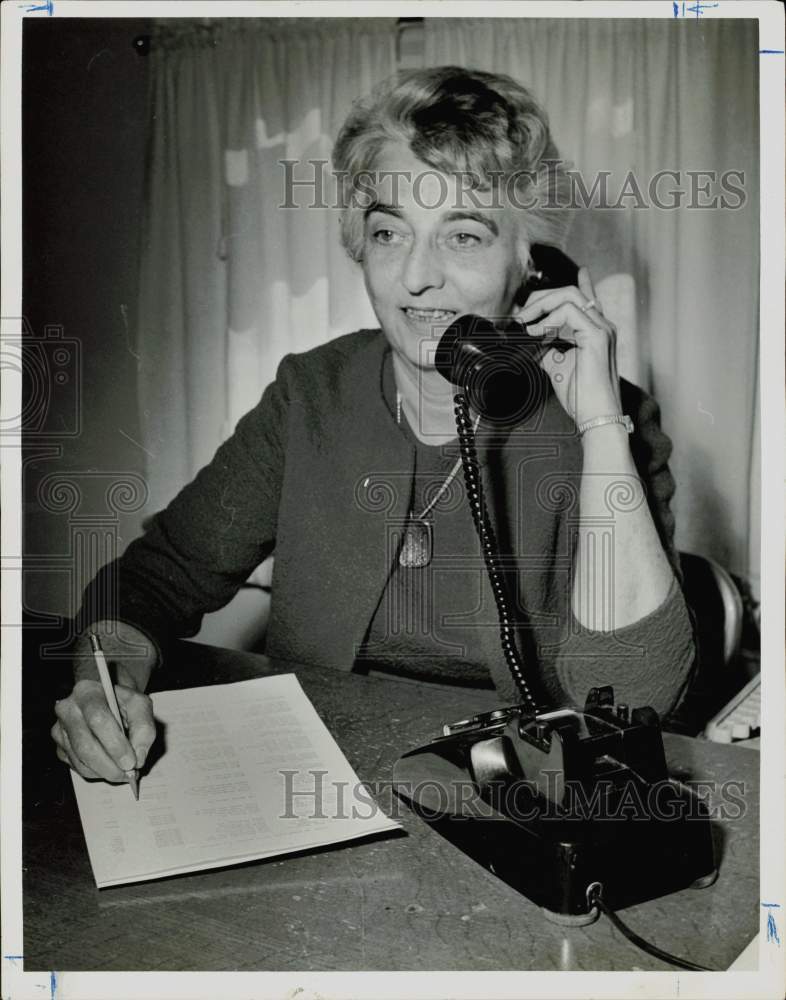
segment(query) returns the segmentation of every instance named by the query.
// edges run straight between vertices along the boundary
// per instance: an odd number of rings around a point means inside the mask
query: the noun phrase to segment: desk
[[[98,891],[94,885],[67,768],[57,762],[39,723],[26,729],[24,836],[24,949],[26,970],[132,970],[669,970],[667,966],[632,947],[605,918],[587,927],[566,930],[547,921],[536,906],[464,856],[403,807],[401,811],[406,834],[236,867]],[[386,780],[398,755],[438,735],[442,723],[496,706],[495,693],[442,688],[274,662],[258,656],[186,643],[179,645],[178,664],[167,669],[166,686],[174,688],[244,679],[293,670],[360,777],[372,783]],[[708,781],[745,783],[744,814],[715,824],[723,836],[720,878],[711,888],[685,891],[624,910],[623,919],[662,948],[714,968],[726,969],[758,930],[758,753],[667,734],[665,744],[672,773]]]

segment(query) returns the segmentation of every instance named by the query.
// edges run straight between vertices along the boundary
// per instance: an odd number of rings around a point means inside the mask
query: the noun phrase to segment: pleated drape
[[[339,246],[338,210],[328,184],[321,193],[315,179],[321,168],[310,161],[329,161],[333,140],[353,100],[395,70],[395,22],[387,19],[306,19],[277,21],[256,19],[161,29],[154,38],[151,97],[152,133],[141,271],[138,337],[140,406],[152,509],[163,506],[207,462],[242,414],[255,405],[285,352],[306,350],[342,332],[375,323],[358,269]],[[297,208],[287,208],[286,171],[302,183],[289,193]],[[297,161],[290,169],[281,160]]]

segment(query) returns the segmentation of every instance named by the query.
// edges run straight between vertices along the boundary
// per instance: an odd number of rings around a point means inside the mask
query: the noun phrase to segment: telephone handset
[[[532,291],[550,289],[555,287],[576,286],[578,282],[578,265],[562,251],[555,247],[544,244],[533,244],[530,249],[530,256],[534,267],[523,290],[524,300]]]
[[[549,380],[539,365],[543,355],[553,346],[567,352],[575,345],[558,338],[537,338],[528,336],[525,324],[509,319],[498,321],[473,315],[465,315],[455,320],[442,336],[435,355],[435,367],[447,380],[464,391],[472,408],[493,423],[510,425],[526,419],[544,403],[549,389]],[[533,291],[577,284],[578,266],[556,247],[537,244],[530,247],[534,268],[522,292],[522,303]]]

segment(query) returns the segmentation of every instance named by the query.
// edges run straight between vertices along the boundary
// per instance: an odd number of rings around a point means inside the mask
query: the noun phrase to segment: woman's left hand
[[[557,330],[559,338],[576,343],[576,348],[563,352],[553,348],[544,355],[540,365],[548,375],[559,402],[577,425],[597,417],[623,413],[622,409],[616,359],[616,327],[601,313],[587,267],[581,267],[578,274],[578,285],[533,292],[515,318],[527,325],[529,334],[540,337]]]

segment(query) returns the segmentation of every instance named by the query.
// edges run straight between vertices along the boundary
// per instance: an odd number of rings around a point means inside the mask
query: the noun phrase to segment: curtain
[[[204,465],[274,376],[278,361],[289,351],[303,351],[350,330],[376,324],[358,270],[339,246],[338,211],[333,206],[328,185],[320,195],[311,161],[329,161],[332,142],[353,100],[395,70],[396,23],[389,19],[175,19],[158,21],[153,36],[151,78],[151,142],[148,168],[137,343],[141,418],[152,510],[161,508]],[[299,182],[287,200],[286,169]],[[281,160],[297,161],[294,167],[283,167]],[[292,202],[300,208],[279,208]]]
[[[632,274],[636,290],[636,318],[643,385],[661,403],[663,426],[676,445],[671,465],[678,486],[674,502],[678,547],[712,557],[757,586],[759,573],[757,372],[758,368],[758,24],[747,20],[716,20],[452,19],[433,18],[424,24],[426,65],[454,64],[509,74],[530,89],[548,112],[560,153],[580,171],[589,190],[598,171],[612,171],[607,187],[615,200],[631,170],[648,201],[648,181],[660,170],[681,171],[681,187],[691,191],[687,171],[744,171],[746,204],[735,210],[688,208],[643,207],[635,194],[618,209],[591,208],[577,212],[566,246],[573,257],[589,266],[595,280],[616,274]],[[659,186],[661,203],[668,204],[669,177]]]

